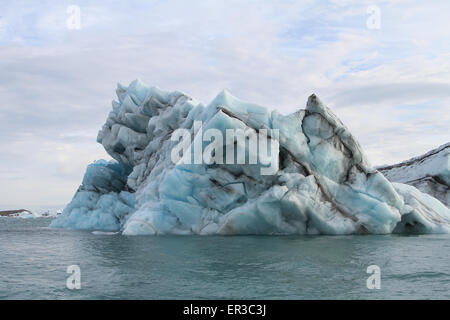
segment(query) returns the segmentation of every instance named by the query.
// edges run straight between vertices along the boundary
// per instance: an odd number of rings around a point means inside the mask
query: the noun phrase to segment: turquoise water
[[[47,218],[30,220],[14,218],[0,218],[0,299],[418,299],[450,299],[450,235],[394,236],[238,236],[234,237],[168,236],[129,237],[118,235],[96,235],[86,231],[55,230],[46,228],[51,220]],[[369,290],[366,285],[366,268],[372,264],[379,265],[381,272],[381,289]],[[81,272],[81,290],[66,289],[67,270],[68,265],[79,265]]]

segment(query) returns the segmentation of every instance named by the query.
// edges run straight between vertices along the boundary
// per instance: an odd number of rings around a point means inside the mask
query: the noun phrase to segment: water
[[[399,236],[395,235],[375,236],[238,236],[234,237],[164,236],[129,237],[118,235],[100,235],[85,231],[54,230],[46,228],[52,219],[45,218],[31,219],[0,218],[0,299],[349,299],[450,299],[450,235]],[[369,290],[366,285],[366,267],[374,264],[381,268],[381,289]],[[76,264],[81,268],[81,290],[66,289],[67,266]]]

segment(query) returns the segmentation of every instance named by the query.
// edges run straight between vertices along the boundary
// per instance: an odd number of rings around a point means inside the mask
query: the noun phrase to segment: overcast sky
[[[303,108],[309,95],[314,93],[337,114],[361,143],[373,165],[393,163],[421,154],[450,140],[450,1],[217,1],[47,1],[0,1],[0,159],[0,209],[42,206],[61,206],[69,202],[81,181],[86,165],[99,158],[109,158],[102,146],[96,143],[96,136],[111,108],[117,82],[127,85],[136,78],[166,90],[180,90],[206,104],[224,88],[236,96],[275,109],[284,114]],[[79,25],[77,17],[78,7],[80,11]]]

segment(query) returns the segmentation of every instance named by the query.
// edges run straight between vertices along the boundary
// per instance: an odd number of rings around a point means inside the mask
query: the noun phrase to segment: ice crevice
[[[127,87],[119,84],[116,91],[118,100],[112,102],[112,108],[97,138],[114,161],[99,160],[88,166],[80,187],[61,215],[51,223],[51,227],[95,230],[120,231],[126,235],[198,234],[202,235],[265,234],[331,234],[446,233],[450,231],[450,209],[439,200],[408,185],[388,181],[381,171],[372,167],[358,142],[339,118],[314,95],[310,96],[304,109],[285,116],[261,106],[240,100],[224,90],[206,106],[180,91],[164,91],[156,87],[148,87],[137,79]],[[177,162],[172,162],[171,153],[179,142],[170,139],[177,129],[186,129],[191,140],[181,151],[194,150],[198,141],[204,150],[208,145],[194,125],[201,121],[203,130],[216,128],[225,138],[227,129],[246,130],[257,136],[262,129],[268,133],[267,142],[279,144],[279,153],[266,156],[277,165],[274,174],[262,175],[260,170],[266,166],[259,161],[255,164],[213,163],[187,164],[184,158]],[[247,141],[234,140],[233,148],[244,151],[247,160],[254,154]],[[273,136],[270,130],[278,130],[279,135]],[[444,181],[446,176],[439,172],[439,179]],[[226,158],[226,149],[224,145],[222,157]]]

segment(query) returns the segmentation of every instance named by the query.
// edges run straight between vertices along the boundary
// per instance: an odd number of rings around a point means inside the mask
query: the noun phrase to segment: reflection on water
[[[0,218],[0,299],[225,299],[379,299],[450,298],[450,280],[449,235],[397,236],[262,236],[212,237],[190,236],[129,237],[118,235],[93,234],[89,232],[47,229],[50,219],[27,220],[8,218]],[[67,276],[66,267],[75,264],[81,267],[81,290],[70,290],[65,287]],[[369,290],[366,286],[366,267],[374,264],[381,268],[381,290]]]

